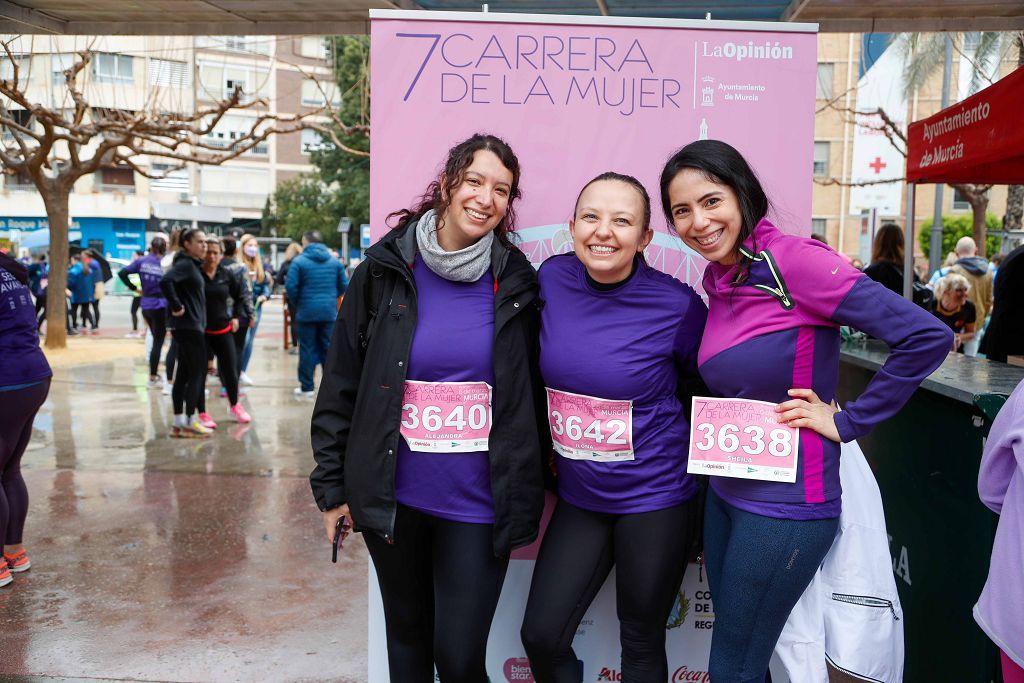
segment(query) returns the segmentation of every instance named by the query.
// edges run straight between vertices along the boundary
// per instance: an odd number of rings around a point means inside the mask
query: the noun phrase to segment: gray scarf
[[[476,243],[463,249],[454,251],[445,251],[437,241],[436,212],[432,209],[423,214],[416,226],[416,235],[419,250],[425,264],[436,274],[450,281],[461,282],[475,282],[485,274],[491,265],[491,249],[494,237],[492,232],[488,233]]]

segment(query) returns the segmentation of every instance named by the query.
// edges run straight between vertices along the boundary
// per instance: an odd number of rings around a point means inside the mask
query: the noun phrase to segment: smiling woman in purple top
[[[397,212],[398,226],[372,247],[354,273],[340,310],[312,420],[312,443],[317,466],[309,479],[330,540],[339,521],[347,520],[363,535],[378,577],[385,614],[390,680],[412,683],[431,683],[436,669],[444,683],[476,683],[486,680],[486,642],[512,550],[536,540],[543,506],[543,389],[537,370],[539,310],[537,275],[524,254],[509,243],[520,179],[519,162],[505,141],[480,133],[451,148],[444,168],[415,209]]]
[[[778,403],[779,420],[800,429],[796,482],[786,483],[712,476],[705,517],[705,556],[716,615],[709,671],[715,683],[744,683],[764,680],[775,645],[791,610],[832,545],[840,512],[839,443],[854,439],[897,412],[926,377],[940,365],[952,343],[951,332],[927,312],[868,278],[821,242],[785,234],[765,219],[770,204],[755,174],[738,151],[721,141],[705,140],[688,144],[669,159],[660,178],[664,213],[686,244],[710,262],[702,278],[710,310],[699,354],[700,374],[717,395]],[[861,396],[838,412],[833,403],[838,376],[840,325],[851,325],[887,342],[892,353]]]
[[[686,470],[689,425],[679,394],[680,377],[696,375],[697,350],[708,310],[691,287],[646,265],[641,253],[652,239],[649,195],[636,178],[605,172],[582,189],[570,225],[575,253],[547,259],[539,273],[543,298],[540,366],[548,394],[548,419],[557,454],[559,498],[539,552],[521,634],[536,682],[579,681],[579,668],[571,646],[578,625],[611,570],[615,566],[623,681],[666,681],[668,676],[665,648],[666,624],[685,571],[697,484]]]

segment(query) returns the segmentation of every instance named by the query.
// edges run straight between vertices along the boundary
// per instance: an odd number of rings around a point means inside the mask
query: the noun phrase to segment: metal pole
[[[909,300],[913,300],[912,286],[913,282],[913,258],[915,231],[915,183],[911,182],[907,186],[907,213],[905,229],[905,246],[903,274],[903,297]]]
[[[940,266],[945,256],[942,252],[943,225],[942,218],[944,185],[938,182],[935,186],[935,197],[933,225],[930,237],[929,273],[934,273]],[[949,107],[952,53],[953,44],[951,36],[948,32],[946,35],[943,80],[940,110]]]

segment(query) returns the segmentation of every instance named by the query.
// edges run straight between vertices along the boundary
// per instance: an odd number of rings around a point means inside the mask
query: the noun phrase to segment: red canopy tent
[[[907,220],[905,233],[904,296],[911,298],[913,262],[915,186],[920,183],[1024,184],[1024,66],[992,85],[964,100],[937,113],[929,118],[912,123],[909,128],[906,178],[908,182]]]

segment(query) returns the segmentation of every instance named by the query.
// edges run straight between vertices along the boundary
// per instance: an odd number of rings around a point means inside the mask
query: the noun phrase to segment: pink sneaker
[[[198,415],[198,421],[202,426],[212,430],[217,428],[217,424],[207,412],[203,412]]]
[[[250,423],[252,419],[251,416],[247,413],[242,405],[239,402],[230,408],[230,412],[236,417],[236,421],[243,424]]]

